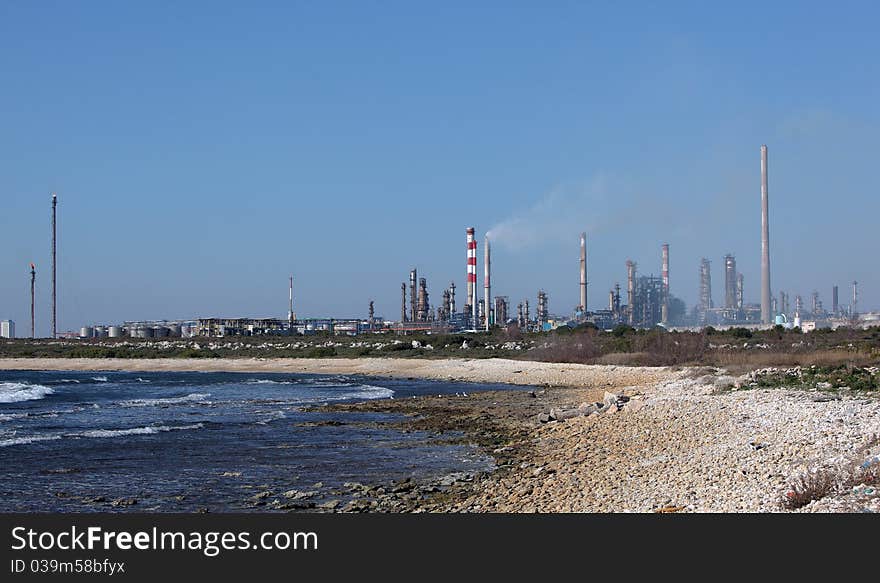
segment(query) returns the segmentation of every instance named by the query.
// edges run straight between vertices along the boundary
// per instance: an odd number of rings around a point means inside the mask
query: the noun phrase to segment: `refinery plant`
[[[697,267],[699,275],[698,302],[687,312],[684,302],[670,292],[670,244],[659,245],[659,276],[647,270],[641,272],[636,262],[630,259],[621,262],[624,288],[618,280],[609,286],[607,306],[590,311],[588,300],[588,278],[587,232],[579,233],[579,256],[578,305],[551,313],[548,292],[536,288],[534,297],[517,299],[515,309],[509,295],[493,294],[491,264],[491,241],[488,235],[483,240],[483,294],[478,293],[478,241],[475,226],[465,228],[465,292],[456,299],[457,286],[454,280],[432,297],[427,280],[414,266],[400,286],[400,318],[388,319],[374,315],[374,302],[369,299],[367,317],[329,318],[298,318],[294,308],[294,278],[290,275],[287,318],[258,317],[196,317],[186,320],[132,321],[86,325],[77,332],[57,332],[56,227],[58,196],[51,193],[51,337],[98,338],[154,338],[332,334],[355,335],[378,332],[403,334],[418,333],[478,332],[513,327],[529,332],[547,331],[557,327],[590,325],[607,331],[623,324],[632,328],[699,329],[706,326],[764,328],[776,325],[808,331],[818,328],[876,323],[875,315],[858,313],[858,282],[852,281],[850,304],[839,304],[838,285],[831,286],[831,307],[826,309],[818,291],[811,292],[808,303],[797,293],[792,299],[788,291],[771,292],[768,172],[768,150],[764,144],[760,147],[761,259],[760,303],[752,304],[744,302],[746,283],[733,253],[727,253],[719,260],[722,267],[723,299],[717,306],[713,298],[711,259],[703,257]],[[30,336],[35,337],[34,293],[37,268],[30,262]],[[15,338],[15,322],[4,320],[0,337]]]

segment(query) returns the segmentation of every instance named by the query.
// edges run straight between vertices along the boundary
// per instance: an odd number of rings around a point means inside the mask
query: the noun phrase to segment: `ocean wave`
[[[55,435],[50,435],[48,436],[39,436],[23,437],[0,440],[0,447],[4,447],[16,445],[22,445],[36,442],[62,439],[61,436]]]
[[[150,435],[162,432],[203,429],[204,423],[197,423],[197,424],[178,426],[149,426],[124,429],[102,429],[86,431],[70,435],[73,437],[106,438],[118,437],[132,435]]]
[[[137,427],[125,429],[98,429],[60,435],[41,435],[0,439],[0,447],[29,444],[37,442],[58,440],[64,438],[110,438],[134,435],[152,435],[165,432],[191,430],[195,430],[205,428],[203,423],[190,424],[192,425],[170,426],[166,425]]]
[[[14,382],[0,382],[0,403],[9,403],[43,399],[48,395],[52,394],[56,391],[43,385]]]
[[[245,381],[244,380],[244,384],[256,384],[260,385],[264,384],[279,385],[286,385],[299,384],[294,381],[279,381],[267,379],[249,379]]]
[[[151,381],[147,379],[144,379],[140,377],[137,377],[136,380],[137,382],[146,383],[150,383]]]
[[[108,382],[108,378],[105,376],[97,376],[95,377],[91,377],[92,380],[98,382]]]
[[[124,407],[134,407],[157,406],[191,403],[206,402],[205,399],[211,395],[208,393],[193,393],[179,397],[160,398],[148,399],[138,399],[123,401],[118,404]]]
[[[256,414],[259,414],[267,416],[261,420],[255,423],[261,425],[266,425],[270,423],[287,417],[285,412],[280,410],[274,411],[255,411]]]
[[[318,402],[330,402],[357,399],[373,400],[392,397],[396,391],[384,387],[369,385],[357,385],[357,390],[341,392],[336,394],[313,396],[303,401],[311,403]]]
[[[28,417],[28,413],[18,413],[14,414],[0,414],[0,422],[4,422]]]

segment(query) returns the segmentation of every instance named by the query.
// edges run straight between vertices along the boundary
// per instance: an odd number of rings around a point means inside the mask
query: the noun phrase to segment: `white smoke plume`
[[[521,250],[553,242],[569,242],[581,232],[586,231],[589,237],[607,229],[619,227],[631,217],[632,204],[626,205],[627,200],[633,204],[633,198],[626,195],[622,187],[616,186],[612,189],[606,176],[599,175],[589,181],[559,185],[547,193],[528,209],[516,213],[491,228],[486,234],[493,243],[512,250]]]

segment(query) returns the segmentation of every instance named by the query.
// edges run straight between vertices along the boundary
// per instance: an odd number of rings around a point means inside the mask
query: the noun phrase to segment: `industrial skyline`
[[[818,291],[812,291],[809,312],[805,309],[801,295],[797,293],[794,311],[790,311],[787,292],[780,290],[778,298],[774,297],[770,285],[770,262],[768,184],[768,147],[760,145],[761,263],[760,315],[746,302],[744,276],[738,270],[735,256],[729,252],[723,257],[724,281],[724,300],[722,309],[715,309],[711,288],[711,261],[701,258],[699,296],[687,316],[684,304],[674,317],[670,312],[670,302],[674,296],[670,283],[670,244],[661,244],[660,276],[638,274],[637,262],[626,259],[626,304],[621,303],[619,281],[610,289],[608,305],[603,308],[592,308],[588,302],[587,281],[588,258],[585,231],[579,235],[579,301],[571,310],[549,311],[547,294],[542,285],[537,294],[535,329],[547,328],[552,316],[561,322],[590,321],[606,329],[622,323],[637,327],[676,326],[782,324],[799,326],[807,314],[815,321],[855,317],[858,312],[858,294],[857,281],[852,282],[852,303],[842,308],[838,303],[838,284],[832,285],[832,310],[825,310]],[[407,284],[403,281],[398,330],[462,329],[489,330],[494,324],[507,325],[507,318],[498,319],[498,314],[508,315],[508,295],[498,300],[492,295],[490,233],[485,233],[483,246],[484,296],[478,300],[477,279],[477,244],[475,226],[466,230],[466,300],[460,314],[455,311],[455,282],[442,291],[442,303],[435,307],[430,304],[427,278],[418,278],[418,268],[411,269],[409,275],[409,304],[407,308]],[[58,336],[56,330],[57,192],[51,194],[51,307],[52,337]],[[293,275],[290,275],[286,329],[293,330],[298,321],[294,310]],[[31,337],[35,334],[35,265],[30,262]],[[527,299],[518,304],[515,320],[520,327],[530,326]],[[373,330],[376,322],[374,300],[369,300],[368,328]],[[280,321],[269,325],[273,330],[285,327]],[[113,327],[103,326],[80,328],[86,331]],[[127,326],[129,334],[134,335],[136,330]]]
[[[0,150],[0,194],[4,220],[0,234],[0,317],[17,321],[20,336],[29,331],[29,261],[36,263],[36,336],[51,335],[51,256],[47,193],[58,192],[57,329],[70,331],[87,322],[229,314],[286,316],[287,276],[294,275],[297,316],[364,315],[369,298],[377,314],[391,319],[399,314],[399,285],[416,266],[435,307],[454,280],[459,313],[466,295],[462,278],[462,229],[474,225],[480,238],[491,233],[491,294],[509,297],[509,317],[527,297],[534,318],[538,288],[547,292],[551,312],[568,312],[580,303],[577,236],[587,232],[589,309],[602,309],[617,282],[626,305],[626,258],[638,265],[638,275],[662,277],[661,245],[670,244],[670,292],[691,307],[699,301],[701,257],[712,261],[716,307],[724,306],[723,256],[734,255],[746,305],[762,301],[759,146],[772,150],[770,302],[800,296],[808,309],[815,289],[828,308],[834,284],[841,307],[852,303],[852,282],[857,281],[859,312],[880,307],[880,274],[867,268],[880,199],[873,194],[880,125],[873,98],[880,88],[876,71],[880,40],[871,28],[880,8],[868,2],[853,12],[748,2],[719,16],[717,7],[642,6],[634,13],[619,6],[584,3],[546,12],[510,5],[502,14],[486,6],[469,6],[467,19],[448,7],[426,21],[411,7],[400,7],[381,20],[367,7],[349,6],[343,15],[324,6],[281,5],[272,13],[231,14],[181,6],[170,23],[155,10],[131,6],[11,5],[0,23],[0,49],[17,57],[8,69],[0,107],[8,115]],[[158,29],[164,30],[161,50],[144,52]]]

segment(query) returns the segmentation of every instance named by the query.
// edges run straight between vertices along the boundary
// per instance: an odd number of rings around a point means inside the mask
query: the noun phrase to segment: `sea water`
[[[303,411],[305,407],[331,403],[508,389],[506,385],[379,379],[353,376],[268,373],[182,372],[58,372],[0,371],[0,512],[52,512],[107,511],[189,512],[203,509],[214,512],[265,511],[272,507],[254,505],[252,497],[260,492],[310,491],[315,502],[338,498],[346,482],[382,484],[407,478],[427,481],[454,472],[473,472],[491,469],[492,460],[471,445],[449,444],[447,438],[422,432],[402,432],[390,424],[399,417],[383,413]],[[129,500],[129,504],[111,504],[117,500]]]

